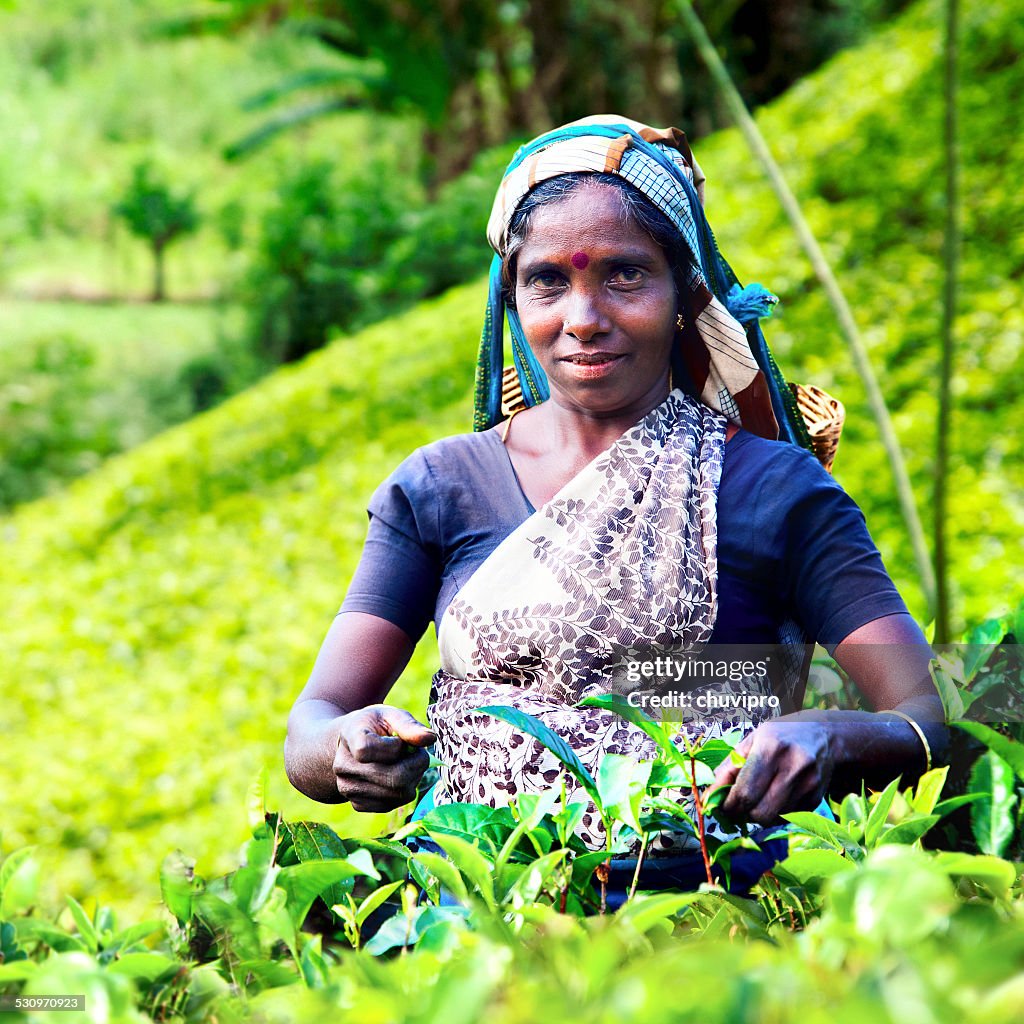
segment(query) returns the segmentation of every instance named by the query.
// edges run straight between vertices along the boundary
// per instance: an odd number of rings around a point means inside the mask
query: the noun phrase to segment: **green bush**
[[[41,866],[30,849],[16,850],[0,861],[0,993],[27,1000],[62,993],[85,995],[88,1020],[268,1021],[327,1018],[408,1022],[497,1020],[514,1024],[583,1020],[840,1022],[923,1020],[1009,1024],[1024,1010],[1024,890],[1019,866],[998,856],[923,850],[920,839],[950,806],[971,799],[978,806],[995,794],[986,780],[963,798],[938,802],[947,770],[938,768],[901,793],[896,780],[882,793],[846,796],[832,821],[811,813],[793,814],[787,854],[741,898],[712,883],[690,891],[633,892],[613,914],[600,907],[592,877],[606,852],[589,853],[570,834],[585,805],[567,800],[565,787],[520,797],[507,809],[463,804],[441,806],[401,833],[425,835],[444,855],[388,840],[345,839],[318,821],[289,821],[266,811],[260,783],[247,801],[252,835],[230,873],[209,880],[181,850],[166,855],[159,870],[163,907],[160,917],[125,926],[106,905],[88,910],[69,896],[58,906],[39,906]],[[651,765],[617,759],[650,779],[625,802],[611,754],[590,782],[603,818],[624,829],[660,786]],[[1024,745],[999,741],[1013,763],[1008,784],[1024,789]],[[727,754],[716,740],[692,752],[708,766]],[[668,743],[658,758],[663,783],[670,765],[687,763]],[[1017,831],[1010,806],[985,814]]]
[[[253,314],[253,337],[258,353],[275,362],[292,362],[323,346],[331,328],[349,329],[375,317],[374,271],[386,246],[401,232],[409,185],[384,166],[370,164],[348,177],[324,160],[290,169],[279,185],[279,200],[264,216],[245,292]]]
[[[104,460],[209,407],[257,379],[267,370],[236,337],[238,316],[208,307],[131,305],[125,307],[55,303],[9,303],[0,317],[4,344],[0,345],[0,509],[7,509],[60,489],[69,481],[97,468]]]
[[[419,205],[408,214],[406,228],[381,257],[382,292],[405,303],[436,295],[456,285],[479,276],[489,263],[492,253],[485,235],[487,222],[497,185],[516,147],[511,144],[481,152],[466,172],[441,187],[434,201]]]
[[[427,201],[409,168],[392,159],[369,157],[367,163],[345,167],[321,160],[286,170],[280,184],[278,202],[264,213],[241,297],[251,311],[249,334],[256,353],[273,362],[291,362],[324,345],[331,331],[350,331],[479,275],[490,259],[485,230],[494,191],[512,149],[511,145],[484,152],[462,176],[444,186],[433,200]]]
[[[106,456],[120,449],[118,431],[121,421],[118,409],[104,398],[95,373],[93,348],[70,336],[52,336],[8,356],[0,372],[0,508],[8,507],[46,492],[66,479],[83,474],[97,467]]]

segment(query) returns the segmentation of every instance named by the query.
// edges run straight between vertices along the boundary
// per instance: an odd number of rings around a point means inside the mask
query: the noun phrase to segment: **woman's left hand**
[[[745,737],[735,750],[746,758],[742,766],[729,757],[716,769],[714,786],[732,785],[731,789],[721,806],[723,812],[736,820],[751,821],[764,825],[776,822],[781,814],[799,810],[813,810],[820,802],[828,787],[835,765],[830,729],[823,723],[798,713],[763,723]]]

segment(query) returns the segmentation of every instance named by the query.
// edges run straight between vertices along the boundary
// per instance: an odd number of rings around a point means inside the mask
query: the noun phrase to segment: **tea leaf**
[[[637,819],[652,767],[652,762],[637,761],[628,756],[606,753],[601,761],[597,782],[598,790],[605,812],[611,817],[626,823],[636,831],[640,832],[640,825]]]
[[[957,721],[952,724],[980,740],[991,750],[998,754],[1014,771],[1018,777],[1024,780],[1024,745],[1005,736],[993,729],[979,722],[967,721]]]
[[[488,906],[493,909],[496,905],[494,885],[493,863],[483,855],[477,846],[456,836],[439,832],[430,832],[430,836],[446,853],[465,878],[469,880],[482,897]]]
[[[678,823],[683,823],[694,837],[697,833],[697,826],[692,816],[687,812],[682,804],[659,795],[651,799],[651,806],[659,814],[650,816],[650,823],[644,827],[649,831],[652,824],[656,822],[660,824],[662,820],[659,815],[666,815],[674,821],[671,827],[678,828]],[[649,820],[646,815],[644,821]]]
[[[962,663],[958,661],[954,663],[949,658],[933,659],[929,667],[930,673],[943,705],[946,721],[952,723],[963,718],[966,708],[963,691],[957,684],[965,685],[963,667]]]
[[[967,878],[984,886],[996,896],[1006,896],[1016,879],[1016,870],[1013,864],[1000,858],[988,855],[975,855],[959,852],[940,851],[935,854],[935,863],[951,875]]]
[[[417,823],[428,832],[452,835],[472,844],[483,843],[493,856],[517,826],[509,807],[494,808],[483,804],[450,803],[435,807]]]
[[[39,879],[39,865],[33,856],[35,847],[24,847],[11,853],[0,866],[0,918],[9,919],[29,909],[36,901]]]
[[[1001,643],[1006,631],[1001,619],[989,619],[970,630],[963,640],[966,646],[964,661],[964,674],[965,682],[970,683],[991,655],[994,648]]]
[[[165,931],[165,927],[162,921],[146,921],[126,928],[116,934],[108,948],[115,948],[119,950],[128,950],[133,946],[152,935],[159,933],[162,935]]]
[[[279,869],[276,882],[288,895],[287,907],[290,917],[297,928],[301,926],[316,898],[339,883],[348,881],[359,875],[368,875],[372,871],[363,864],[347,859],[341,860],[309,861]]]
[[[675,788],[689,790],[691,786],[691,773],[689,764],[684,762],[679,764],[653,764],[648,788],[653,791],[669,788]]]
[[[971,807],[971,826],[974,837],[982,853],[998,857],[1005,852],[1014,833],[1015,826],[1013,812],[1017,799],[1013,769],[993,750],[988,750],[975,763],[970,774],[969,787],[972,793],[981,796]]]
[[[313,860],[342,859],[349,854],[342,839],[327,825],[317,822],[285,822],[281,824],[290,837],[297,857],[302,862]]]
[[[714,815],[724,801],[733,787],[730,785],[716,787],[712,792],[711,791],[703,801],[703,809],[705,814],[710,814]]]
[[[656,926],[667,920],[671,921],[682,911],[704,897],[703,893],[659,893],[651,895],[640,895],[624,904],[615,914],[616,921],[628,923],[640,934],[644,934]]]
[[[79,935],[91,952],[96,953],[99,947],[99,938],[92,922],[82,907],[71,895],[66,897],[68,906],[74,920]]]
[[[771,868],[772,872],[778,877],[791,880],[802,885],[813,879],[831,877],[836,874],[856,869],[855,862],[832,850],[821,849],[815,850],[795,850]]]
[[[862,833],[863,827],[870,815],[870,811],[866,798],[860,793],[849,793],[844,797],[839,806],[839,823],[854,834],[853,826],[859,826]]]
[[[230,887],[235,897],[235,902],[239,909],[251,915],[256,913],[264,904],[272,891],[280,869],[273,861],[274,847],[272,838],[251,839],[245,846],[245,855],[247,863],[231,875]]]
[[[919,840],[939,819],[939,815],[930,815],[921,817],[914,817],[902,822],[882,834],[878,841],[877,846],[898,844],[903,845],[909,845]]]
[[[579,887],[585,885],[590,879],[597,866],[607,861],[610,857],[606,851],[595,851],[585,854],[577,855],[572,861],[572,885]]]
[[[20,941],[33,940],[41,941],[57,952],[89,952],[87,945],[77,934],[71,934],[59,926],[45,921],[33,918],[18,920],[18,933]]]
[[[758,852],[762,849],[753,839],[747,836],[739,836],[722,843],[716,847],[710,859],[711,864],[715,864],[722,860],[728,859],[736,850],[743,849]]]
[[[39,971],[40,965],[32,961],[26,960],[20,960],[8,963],[0,963],[0,983],[28,980]]]
[[[230,951],[240,959],[255,960],[262,956],[256,924],[249,916],[211,891],[207,890],[193,897],[193,914],[200,919],[215,936],[222,951]]]
[[[733,745],[721,738],[717,738],[704,743],[694,751],[694,759],[714,770],[724,761],[734,753]]]
[[[281,887],[275,887],[266,901],[252,917],[259,927],[261,937],[268,934],[282,940],[288,948],[294,960],[299,957],[297,927],[289,915],[287,904],[287,894]]]
[[[534,738],[564,764],[569,771],[597,804],[600,800],[597,785],[592,775],[567,742],[536,718],[515,708],[504,706],[490,706],[475,709],[505,722]]]
[[[900,781],[898,776],[880,793],[871,810],[864,826],[864,844],[869,847],[873,846],[878,838],[882,833]]]
[[[356,922],[361,926],[373,912],[386,902],[389,897],[402,886],[403,880],[396,881],[378,888],[371,893],[362,901],[356,914]]]
[[[400,914],[388,919],[363,948],[370,955],[378,956],[393,949],[408,946],[416,946],[421,939],[433,933],[451,929],[464,929],[468,908],[444,906],[418,906],[410,915]]]
[[[552,811],[559,799],[561,793],[553,788],[538,794],[527,793],[520,794],[515,803],[514,810],[519,816],[519,823],[529,830],[536,828],[543,818]]]
[[[587,811],[588,805],[587,800],[571,801],[566,804],[552,817],[557,828],[560,841],[565,845],[575,832]]]
[[[911,802],[914,809],[920,813],[929,814],[933,812],[943,789],[949,770],[949,766],[942,766],[931,770],[919,778]]]
[[[263,958],[258,955],[241,959],[237,965],[235,973],[241,978],[250,979],[249,983],[254,985],[258,988],[269,988],[280,987],[293,984],[297,981],[295,973],[291,967],[282,962]]]
[[[202,889],[202,881],[194,876],[195,861],[186,857],[181,851],[175,851],[165,856],[160,869],[160,884],[163,901],[172,914],[183,924],[192,917],[192,903],[194,895]]]
[[[560,795],[559,791],[552,788],[540,794],[521,794],[516,803],[516,809],[521,815],[520,820],[503,844],[495,862],[495,870],[500,873],[502,868],[514,854],[517,845],[523,836],[534,832],[544,817],[551,812]],[[534,836],[535,849],[541,846],[543,841]],[[548,839],[548,846],[550,846],[550,834],[545,830],[544,834]]]
[[[317,935],[303,947],[299,961],[299,965],[302,976],[308,988],[324,988],[329,982],[328,967],[321,950],[322,937]]]
[[[282,821],[282,828],[285,835],[290,842],[292,852],[299,863],[343,859],[348,855],[346,845],[336,833],[324,823],[303,821],[295,822]],[[337,884],[320,894],[328,906],[341,901],[346,891],[346,885]]]
[[[441,855],[427,851],[422,851],[414,854],[415,860],[428,870],[436,877],[443,888],[448,890],[455,899],[464,904],[469,902],[468,890],[462,875],[452,861]]]
[[[152,983],[162,976],[178,971],[179,964],[177,960],[162,954],[154,952],[136,952],[120,956],[108,966],[108,970],[137,980],[141,980]]]
[[[682,755],[672,742],[667,730],[664,725],[646,714],[641,708],[635,707],[619,694],[605,694],[585,698],[576,706],[585,707],[594,707],[611,711],[642,731],[657,744],[661,753],[677,761]]]
[[[510,902],[515,906],[532,903],[536,901],[547,881],[563,862],[569,851],[565,848],[560,848],[533,861],[524,867],[519,877],[506,892],[503,902]]]
[[[959,807],[972,803],[980,799],[981,794],[968,793],[945,799],[936,804],[932,812],[941,818]]]
[[[412,851],[404,844],[387,838],[379,837],[375,839],[363,839],[359,841],[362,848],[374,853],[394,856],[402,860],[408,860],[412,855]],[[419,822],[414,823],[418,827]]]
[[[795,825],[802,831],[823,840],[834,848],[841,850],[858,860],[862,855],[862,851],[845,829],[837,823],[813,812],[795,812],[783,815],[783,819]]]

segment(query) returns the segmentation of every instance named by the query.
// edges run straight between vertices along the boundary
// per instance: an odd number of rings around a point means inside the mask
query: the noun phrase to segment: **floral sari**
[[[537,792],[556,782],[562,770],[557,759],[533,739],[478,709],[488,705],[509,705],[535,716],[568,742],[593,774],[605,752],[654,760],[656,746],[642,731],[605,709],[576,706],[585,696],[629,690],[629,665],[698,650],[711,638],[717,612],[716,505],[727,423],[721,415],[676,390],[503,541],[451,601],[439,631],[441,670],[435,678],[428,716],[438,738],[435,752],[443,764],[434,802],[466,801],[502,806],[524,792]],[[780,711],[766,703],[750,712],[725,707],[682,722],[675,740],[682,745],[683,734],[708,739],[735,728],[749,730]],[[577,833],[593,849],[605,845],[600,818],[591,807]],[[767,679],[708,684],[717,692],[769,693]],[[652,846],[651,855],[691,845],[688,836],[664,832]]]

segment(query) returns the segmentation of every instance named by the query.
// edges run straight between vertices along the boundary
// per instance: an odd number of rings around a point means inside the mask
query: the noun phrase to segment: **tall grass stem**
[[[951,640],[950,623],[951,616],[947,548],[947,504],[949,465],[949,437],[952,414],[951,383],[953,368],[960,251],[959,196],[959,161],[957,99],[958,22],[959,18],[959,0],[945,0],[944,85],[945,214],[944,237],[944,284],[941,341],[941,362],[939,378],[939,400],[933,497],[936,592],[935,643],[947,643]]]
[[[892,470],[899,504],[911,543],[929,616],[934,616],[936,609],[936,589],[935,574],[924,531],[917,509],[908,472],[890,414],[851,310],[837,280],[794,195],[701,21],[689,0],[677,0],[677,9],[688,33],[723,97],[729,111],[752,153],[762,166],[778,199],[789,219],[834,312],[860,378]]]

